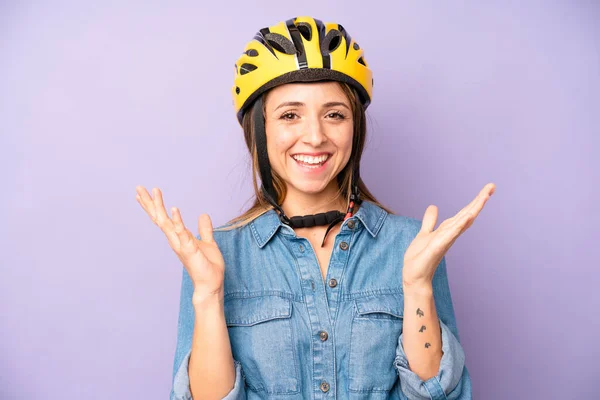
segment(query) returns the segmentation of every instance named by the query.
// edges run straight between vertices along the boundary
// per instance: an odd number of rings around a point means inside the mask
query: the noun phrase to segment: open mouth
[[[324,165],[325,165],[331,156],[331,154],[324,154],[316,156],[312,156],[297,154],[292,156],[296,163],[302,167],[310,169],[318,169]]]

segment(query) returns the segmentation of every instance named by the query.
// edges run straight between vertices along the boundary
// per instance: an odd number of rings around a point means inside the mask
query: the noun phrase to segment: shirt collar
[[[260,248],[264,247],[276,233],[279,227],[283,227],[287,229],[292,229],[282,224],[276,211],[271,209],[250,222],[250,228],[257,243]],[[356,214],[348,220],[356,219],[360,220],[371,235],[376,237],[388,213],[383,209],[370,201],[364,200]],[[343,224],[347,224],[348,221],[344,221]]]

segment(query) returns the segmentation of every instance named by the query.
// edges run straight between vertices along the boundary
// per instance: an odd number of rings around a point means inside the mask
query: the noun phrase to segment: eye
[[[287,113],[282,114],[280,118],[281,119],[287,120],[291,120],[296,119],[293,117],[297,116],[297,114],[293,112],[285,112]]]
[[[328,114],[328,117],[330,117],[334,119],[344,119],[346,118],[345,115],[339,112],[335,111]]]

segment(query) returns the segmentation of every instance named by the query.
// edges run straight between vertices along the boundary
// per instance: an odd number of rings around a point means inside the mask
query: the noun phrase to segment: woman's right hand
[[[164,206],[161,191],[157,188],[153,188],[153,199],[143,186],[136,186],[136,199],[152,220],[163,232],[166,236],[169,244],[185,267],[194,285],[193,302],[200,302],[205,299],[216,295],[222,301],[223,294],[224,271],[225,267],[222,255],[213,237],[213,229],[210,217],[206,214],[199,215],[198,228],[201,240],[197,239],[184,225],[179,211],[176,207],[172,207],[172,220],[168,215]]]

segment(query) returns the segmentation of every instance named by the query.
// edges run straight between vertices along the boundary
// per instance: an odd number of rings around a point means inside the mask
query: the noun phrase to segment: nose
[[[312,118],[307,122],[302,138],[303,142],[310,145],[315,148],[320,146],[327,141],[327,137],[323,126],[321,122],[318,118]]]

